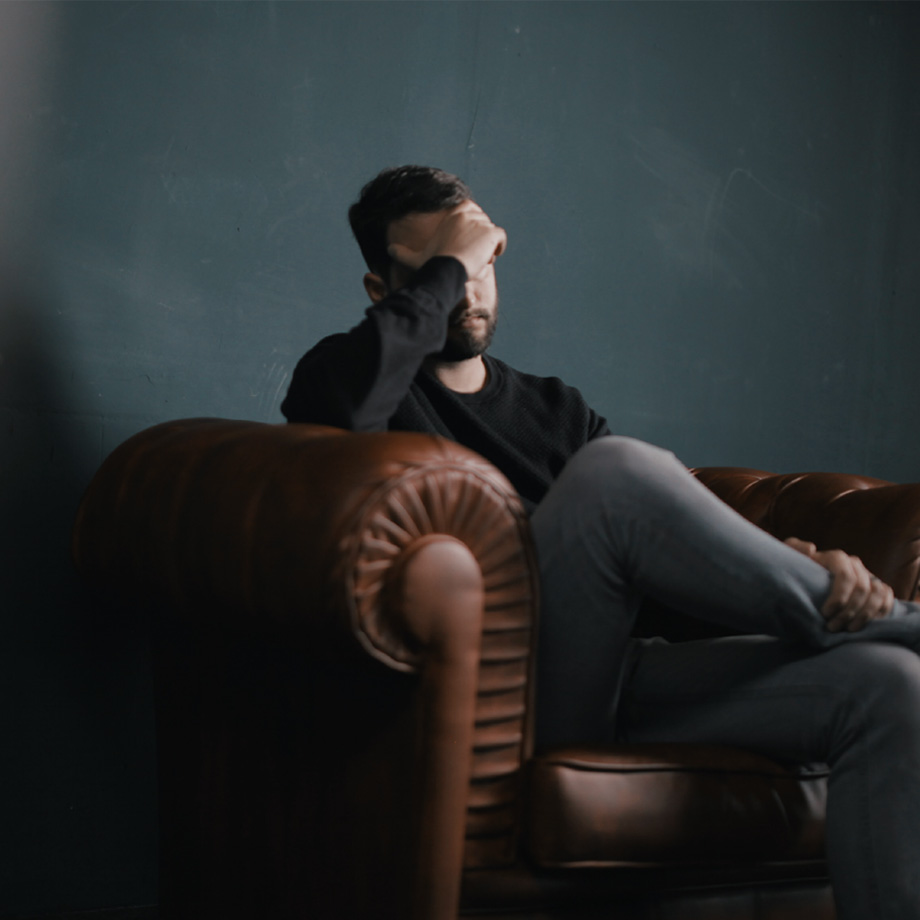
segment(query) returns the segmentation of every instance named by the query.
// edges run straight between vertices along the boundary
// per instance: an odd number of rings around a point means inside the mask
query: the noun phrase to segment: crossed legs
[[[900,601],[889,618],[871,622],[859,633],[828,633],[820,608],[830,589],[831,575],[816,563],[760,531],[713,496],[667,452],[627,438],[604,438],[588,446],[570,462],[533,517],[543,592],[538,675],[538,742],[543,745],[616,739],[688,741],[733,744],[786,760],[825,761],[832,766],[828,812],[828,855],[841,917],[920,918],[920,893],[912,880],[920,853],[920,766],[920,661],[912,648],[920,646],[920,610]],[[629,640],[639,601],[647,594],[687,612],[757,636],[676,645]]]

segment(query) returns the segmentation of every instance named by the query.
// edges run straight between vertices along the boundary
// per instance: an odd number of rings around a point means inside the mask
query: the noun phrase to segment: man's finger
[[[848,619],[844,612],[858,581],[857,572],[849,556],[841,551],[837,550],[822,552],[818,561],[832,573],[833,579],[830,592],[822,608],[822,613],[829,622],[829,629],[835,620]]]
[[[814,558],[818,549],[815,544],[811,542],[802,540],[795,537],[788,537],[783,542],[787,545],[810,558]]]
[[[812,557],[832,574],[831,588],[821,611],[827,622],[827,629],[832,632],[846,630],[854,632],[863,628],[870,620],[882,618],[888,615],[893,607],[894,595],[891,588],[871,573],[858,557],[849,555],[841,550],[816,551]],[[792,547],[807,552],[808,544],[792,538],[786,541]]]
[[[859,615],[852,619],[847,629],[854,632],[864,627],[869,621],[886,617],[891,611],[894,601],[894,593],[890,586],[880,580],[873,574],[870,578],[870,592]]]
[[[848,598],[830,617],[828,621],[828,628],[832,631],[848,630],[855,631],[861,628],[874,612],[873,608],[868,604],[869,592],[868,585],[863,583],[863,579],[857,579]]]
[[[387,248],[387,252],[391,259],[401,265],[413,271],[418,270],[423,265],[426,260],[426,255],[422,252],[410,249],[402,244],[396,243],[392,243]]]
[[[829,617],[828,630],[835,631],[846,630],[855,632],[863,628],[868,621],[877,615],[882,592],[874,589],[875,584],[873,578],[857,557],[846,557],[846,562],[842,564],[835,579],[835,588],[839,587],[841,595],[849,588],[849,592],[836,609],[828,606]]]

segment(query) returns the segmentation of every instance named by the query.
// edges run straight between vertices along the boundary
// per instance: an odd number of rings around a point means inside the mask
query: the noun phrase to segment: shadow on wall
[[[153,902],[155,890],[155,812],[152,698],[142,623],[128,616],[114,618],[81,592],[70,560],[70,534],[78,502],[101,457],[101,421],[81,399],[82,391],[61,304],[50,294],[44,255],[47,151],[40,126],[54,67],[59,4],[0,4],[0,275],[0,673],[0,735],[5,741],[0,777],[0,914],[99,907],[101,891],[111,904]]]
[[[10,743],[5,748],[0,810],[6,815],[0,846],[0,891],[5,892],[0,910],[25,911],[56,905],[90,906],[98,903],[98,890],[125,888],[125,897],[136,904],[138,891],[147,888],[153,898],[154,845],[152,708],[142,624],[128,617],[114,619],[83,593],[70,562],[69,539],[75,510],[99,454],[86,448],[93,420],[69,410],[66,383],[61,378],[62,357],[48,349],[39,319],[48,309],[22,287],[8,286],[0,292],[0,565],[3,589],[3,636],[0,642],[0,730]],[[138,847],[149,851],[139,867],[152,877],[139,881]]]

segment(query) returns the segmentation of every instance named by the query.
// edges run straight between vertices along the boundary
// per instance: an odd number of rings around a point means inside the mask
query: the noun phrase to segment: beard
[[[453,363],[477,357],[485,352],[491,344],[498,322],[497,303],[496,308],[491,314],[477,310],[465,310],[455,317],[451,315],[446,342],[442,350],[435,355],[436,360],[448,363]],[[461,320],[468,316],[482,317],[485,321],[483,329],[463,327]]]

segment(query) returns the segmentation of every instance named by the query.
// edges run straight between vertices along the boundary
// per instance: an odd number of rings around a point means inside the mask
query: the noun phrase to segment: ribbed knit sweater
[[[513,484],[531,513],[570,457],[588,441],[610,432],[605,420],[587,406],[579,391],[555,377],[539,377],[518,371],[497,359],[484,354],[488,378],[482,390],[469,394],[453,392],[423,366],[424,359],[445,347],[450,310],[463,298],[466,273],[462,263],[450,257],[436,257],[425,264],[407,286],[391,294],[367,310],[366,319],[349,331],[324,338],[300,359],[281,409],[288,421],[324,424],[357,431],[398,430],[438,434],[467,446],[497,466]]]

